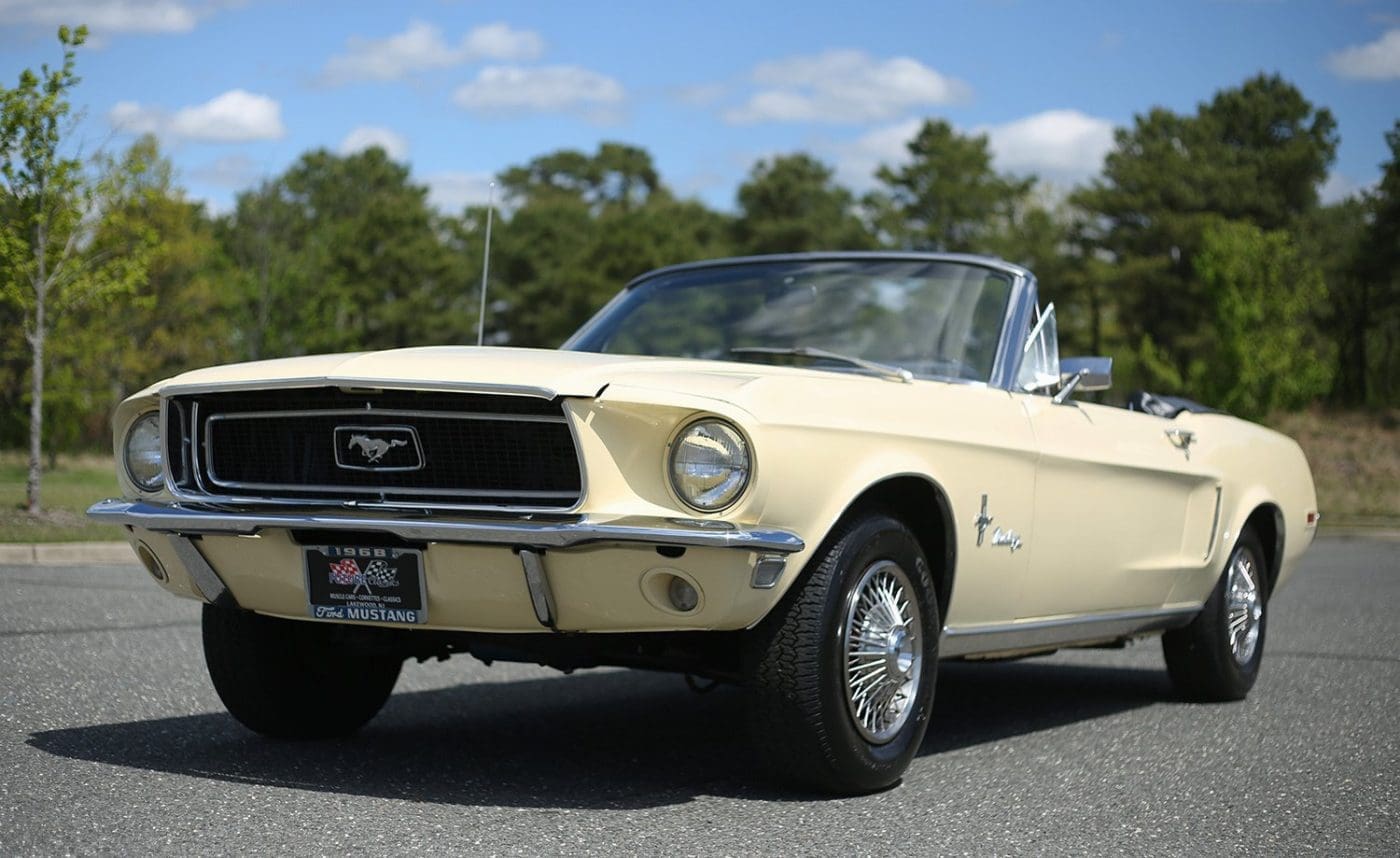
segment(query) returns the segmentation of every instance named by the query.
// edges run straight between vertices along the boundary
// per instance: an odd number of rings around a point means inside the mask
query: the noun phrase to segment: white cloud
[[[347,155],[378,146],[394,161],[405,161],[408,153],[408,141],[401,135],[383,126],[359,126],[348,133],[341,143],[339,149],[341,153]]]
[[[448,171],[427,176],[423,180],[429,189],[428,199],[430,203],[444,213],[453,214],[460,213],[466,206],[485,206],[490,198],[490,186],[494,178],[490,173],[480,172],[458,172]]]
[[[544,49],[543,39],[534,31],[514,29],[503,21],[474,28],[462,39],[462,49],[470,60],[522,61],[539,59]]]
[[[888,120],[912,108],[949,104],[964,99],[971,91],[965,83],[945,76],[914,59],[903,57],[878,60],[858,50],[835,50],[812,56],[801,56],[763,63],[755,68],[750,78],[759,88],[744,105],[726,112],[724,118],[731,123],[796,122],[856,123]]]
[[[1389,30],[1375,41],[1346,48],[1329,56],[1327,62],[1329,68],[1337,75],[1347,78],[1374,80],[1385,80],[1400,79],[1400,28]]]
[[[135,135],[159,133],[163,130],[166,118],[165,114],[157,109],[144,107],[136,101],[120,101],[110,109],[107,116],[109,124],[118,131]]]
[[[475,79],[457,89],[452,98],[457,105],[470,111],[489,113],[522,112],[581,112],[594,121],[609,121],[626,98],[625,90],[617,80],[592,70],[571,66],[520,67],[516,66],[489,66],[481,70]]]
[[[48,26],[85,23],[96,36],[114,33],[181,33],[193,30],[202,9],[181,0],[0,0],[0,23],[13,23]]]
[[[925,120],[915,118],[902,121],[892,125],[876,128],[861,135],[855,141],[833,146],[837,181],[858,193],[874,187],[874,173],[878,167],[885,164],[896,166],[908,161],[908,151],[906,145],[918,132]]]
[[[1109,120],[1088,115],[1076,110],[1063,109],[1046,111],[1004,124],[975,129],[977,133],[987,133],[998,169],[1020,174],[1031,173],[1048,178],[1070,181],[1078,181],[1098,173],[1102,167],[1104,157],[1113,147],[1114,123]]]
[[[536,59],[544,50],[543,39],[533,31],[515,29],[504,23],[483,25],[468,32],[455,44],[449,44],[438,26],[414,19],[403,32],[380,39],[349,38],[346,53],[333,56],[327,61],[320,78],[326,83],[337,84],[360,80],[397,80],[417,72],[448,68],[479,60],[515,61]]]
[[[1033,173],[1043,178],[1069,183],[1081,181],[1101,170],[1103,158],[1112,147],[1114,124],[1109,120],[1088,115],[1076,110],[1050,110],[999,125],[979,127],[962,133],[987,134],[996,169],[1019,174]],[[859,192],[874,187],[874,171],[881,165],[899,166],[908,162],[907,144],[923,127],[924,119],[914,118],[870,130],[850,142],[826,146],[835,161],[838,181]]]
[[[1325,206],[1341,202],[1347,198],[1367,191],[1371,187],[1343,174],[1334,171],[1329,174],[1327,179],[1319,190],[1319,199]]]
[[[176,136],[188,139],[213,142],[240,142],[281,138],[286,133],[281,118],[280,104],[272,98],[235,89],[218,96],[203,104],[181,109],[174,114],[170,126],[171,132]]]
[[[269,97],[235,89],[220,95],[202,104],[180,109],[171,114],[161,108],[144,106],[132,101],[119,102],[108,112],[108,121],[118,131],[130,133],[154,133],[178,139],[224,143],[279,139],[285,135],[279,102]]]

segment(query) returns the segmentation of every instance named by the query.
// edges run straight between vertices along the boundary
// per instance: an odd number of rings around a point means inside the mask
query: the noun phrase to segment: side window
[[[1018,389],[1029,392],[1046,392],[1060,384],[1060,365],[1054,303],[1046,306],[1043,311],[1038,311],[1036,324],[1032,328],[1024,345],[1016,383]]]

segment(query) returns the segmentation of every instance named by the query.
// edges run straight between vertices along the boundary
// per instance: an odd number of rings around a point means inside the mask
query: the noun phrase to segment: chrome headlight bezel
[[[123,465],[127,478],[142,492],[156,492],[163,486],[165,477],[164,451],[161,437],[159,411],[151,411],[143,414],[131,423],[125,435],[122,448]],[[145,454],[148,460],[154,459],[154,472],[146,472],[144,479],[133,464],[139,454]],[[137,442],[147,445],[135,451],[132,445]]]
[[[733,422],[717,416],[706,415],[687,421],[675,432],[667,446],[663,462],[667,484],[673,496],[686,507],[699,513],[710,514],[722,512],[734,506],[746,493],[753,480],[755,461],[752,444],[746,434]],[[715,427],[722,446],[732,446],[737,453],[727,470],[738,474],[736,479],[725,479],[718,485],[706,490],[696,490],[682,483],[683,476],[678,469],[678,459],[689,447],[688,442],[707,427]],[[706,494],[722,487],[724,491],[707,499]]]

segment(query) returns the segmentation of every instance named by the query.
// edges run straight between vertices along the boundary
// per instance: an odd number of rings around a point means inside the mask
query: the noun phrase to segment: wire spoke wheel
[[[844,681],[847,705],[854,724],[862,737],[874,744],[887,743],[897,735],[911,713],[923,667],[922,620],[913,587],[907,574],[896,562],[881,559],[867,568],[848,598],[841,638],[841,649],[845,660]]]
[[[1227,635],[1231,651],[1236,663],[1242,666],[1248,664],[1254,655],[1258,642],[1263,612],[1263,599],[1259,581],[1259,571],[1250,552],[1240,550],[1234,556],[1230,565],[1226,587],[1227,602],[1225,614]]]

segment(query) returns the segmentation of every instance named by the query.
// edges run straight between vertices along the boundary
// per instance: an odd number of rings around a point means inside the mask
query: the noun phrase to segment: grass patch
[[[45,471],[41,488],[42,513],[34,517],[25,510],[25,489],[28,472],[27,454],[20,451],[0,451],[0,543],[92,541],[112,541],[124,539],[121,527],[92,523],[84,514],[88,506],[98,500],[120,495],[111,456],[91,454],[58,457],[56,468]]]
[[[1380,412],[1333,412],[1313,411],[1277,416],[1269,425],[1295,439],[1306,453],[1315,481],[1323,527],[1400,527],[1400,412],[1392,410]]]

